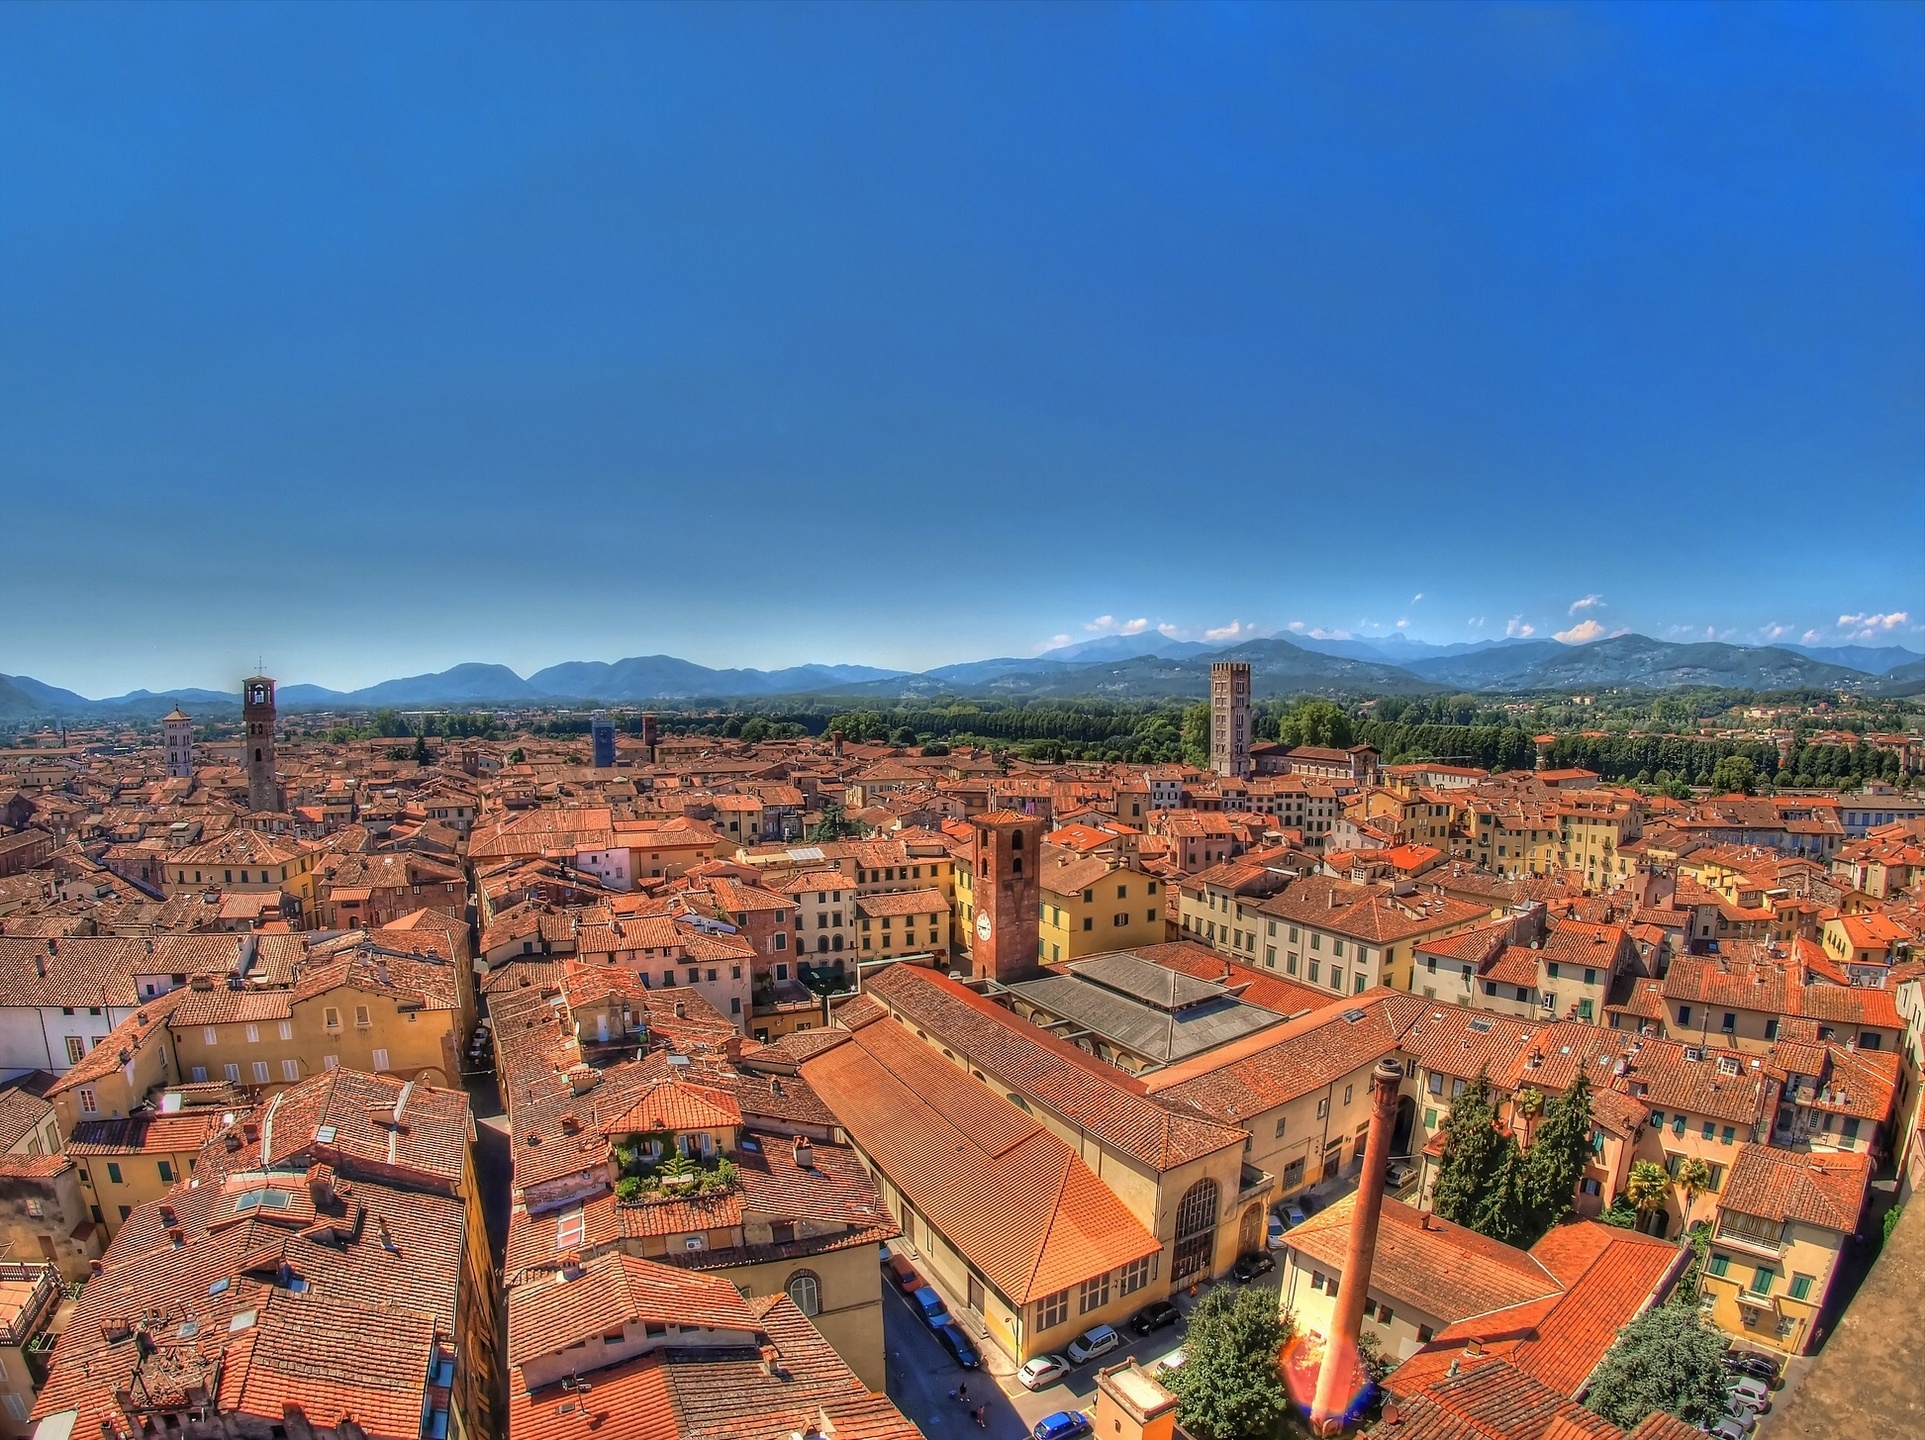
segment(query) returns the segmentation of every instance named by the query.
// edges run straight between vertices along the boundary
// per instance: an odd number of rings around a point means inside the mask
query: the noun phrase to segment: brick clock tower
[[[275,681],[262,675],[245,679],[243,686],[243,713],[246,748],[244,752],[248,782],[250,811],[277,812],[284,808],[277,778],[275,750]]]
[[[1034,977],[1039,971],[1040,871],[1044,819],[1007,810],[993,810],[974,816],[975,842],[972,870],[974,925],[971,941],[972,974],[1006,983]]]

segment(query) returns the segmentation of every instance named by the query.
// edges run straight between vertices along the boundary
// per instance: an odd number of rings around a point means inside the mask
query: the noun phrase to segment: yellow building
[[[1042,958],[1049,964],[1065,963],[1093,954],[1160,944],[1165,938],[1162,885],[1158,879],[1109,857],[1093,856],[1060,864],[1046,864],[1040,878],[1040,937]]]
[[[202,1104],[171,1111],[154,1111],[126,1118],[87,1121],[77,1125],[66,1143],[66,1152],[80,1170],[82,1187],[96,1222],[102,1225],[111,1241],[136,1208],[162,1198],[173,1186],[190,1177],[201,1149],[223,1126],[223,1116],[232,1113],[232,1105]],[[165,1103],[181,1098],[178,1091],[168,1093]]]
[[[168,1022],[180,1078],[193,1083],[225,1082],[258,1090],[278,1089],[340,1068],[392,1075],[449,1089],[459,1084],[459,985],[452,965],[369,950],[353,950],[311,968],[288,990],[230,989],[198,976],[183,993]]]
[[[932,953],[946,957],[949,950],[950,905],[940,889],[917,890],[859,895],[854,902],[858,956],[863,960],[892,958],[910,954]]]
[[[1808,1154],[1759,1145],[1741,1146],[1719,1201],[1703,1279],[1703,1308],[1719,1327],[1740,1339],[1789,1354],[1805,1354],[1812,1344],[1814,1327],[1846,1242],[1858,1226],[1870,1177],[1870,1158],[1860,1153]]]
[[[199,844],[169,854],[163,862],[164,887],[170,895],[209,889],[250,893],[277,893],[291,896],[299,902],[302,915],[312,917],[315,903],[314,850],[295,841],[252,829],[235,828]]]
[[[43,1346],[53,1337],[45,1335],[63,1296],[59,1273],[53,1264],[0,1261],[0,1437],[13,1440],[33,1434],[36,1426],[29,1420],[37,1392],[35,1381],[36,1367],[45,1361]]]

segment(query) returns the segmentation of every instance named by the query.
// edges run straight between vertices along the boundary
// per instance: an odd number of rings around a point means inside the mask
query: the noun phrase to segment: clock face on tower
[[[977,935],[980,940],[989,941],[992,931],[992,924],[990,915],[986,912],[979,912],[975,926]]]

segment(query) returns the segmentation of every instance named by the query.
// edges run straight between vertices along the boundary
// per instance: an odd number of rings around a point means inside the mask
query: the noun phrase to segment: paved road
[[[985,1437],[989,1440],[1023,1440],[1037,1420],[1059,1410],[1094,1408],[1096,1371],[1132,1357],[1148,1367],[1181,1346],[1187,1325],[1182,1322],[1141,1340],[1124,1331],[1130,1345],[1072,1371],[1062,1382],[1032,1394],[1011,1377],[996,1377],[983,1370],[963,1372],[924,1325],[912,1302],[884,1282],[884,1314],[889,1398],[932,1440]],[[966,1381],[972,1399],[969,1408],[949,1397],[949,1392]],[[986,1428],[979,1431],[967,1412],[976,1405],[987,1405]],[[1255,1282],[1275,1293],[1277,1276],[1274,1272]],[[1178,1302],[1186,1311],[1192,1303],[1184,1296]]]

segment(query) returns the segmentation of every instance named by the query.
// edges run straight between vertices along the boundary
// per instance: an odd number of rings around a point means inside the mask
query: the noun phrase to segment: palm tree
[[[1672,1186],[1671,1178],[1662,1165],[1647,1161],[1635,1161],[1627,1177],[1625,1194],[1642,1218],[1664,1207]]]
[[[1711,1173],[1707,1162],[1700,1158],[1693,1157],[1685,1160],[1680,1164],[1675,1183],[1686,1195],[1685,1214],[1688,1222],[1697,1197],[1711,1189]]]

